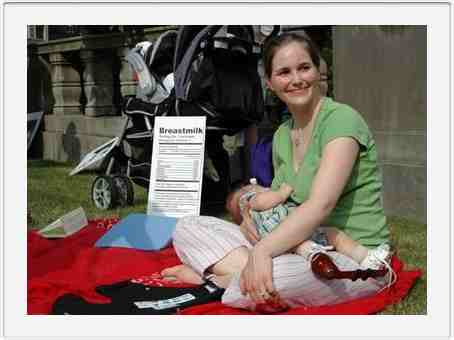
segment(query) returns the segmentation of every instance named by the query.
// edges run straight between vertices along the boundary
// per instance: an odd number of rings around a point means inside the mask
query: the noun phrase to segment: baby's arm
[[[272,190],[257,193],[250,201],[250,205],[253,210],[260,211],[270,209],[274,207],[287,201],[287,200],[293,191],[293,188],[286,183],[283,183],[280,188],[276,191],[270,191]]]

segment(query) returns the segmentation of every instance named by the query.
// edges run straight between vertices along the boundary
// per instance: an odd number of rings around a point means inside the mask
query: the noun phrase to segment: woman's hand
[[[256,311],[263,313],[275,313],[282,312],[290,308],[290,307],[286,302],[282,300],[278,293],[274,294],[272,294],[269,299],[266,300],[264,304],[257,304],[256,307]]]
[[[259,304],[264,303],[271,298],[276,296],[277,293],[274,288],[272,276],[272,260],[271,256],[265,253],[258,247],[254,247],[249,255],[248,261],[241,273],[240,280],[240,288],[243,295],[248,295],[255,303]]]
[[[240,230],[248,241],[253,245],[255,245],[260,239],[256,226],[250,215],[250,206],[248,202],[245,207],[245,210],[243,214],[243,220],[240,226]]]

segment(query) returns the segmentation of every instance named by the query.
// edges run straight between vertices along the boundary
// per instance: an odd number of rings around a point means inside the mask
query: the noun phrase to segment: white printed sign
[[[154,131],[153,149],[147,214],[177,217],[188,216],[196,216],[200,214],[201,192],[202,186],[206,123],[206,117],[156,117]]]

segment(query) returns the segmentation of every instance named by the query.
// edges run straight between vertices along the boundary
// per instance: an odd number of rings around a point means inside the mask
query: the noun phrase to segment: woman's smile
[[[305,48],[300,43],[292,42],[277,51],[273,59],[271,76],[267,81],[268,85],[282,101],[290,107],[303,107],[314,101],[319,94],[315,89],[318,88],[318,82],[320,78],[319,72]]]
[[[286,91],[287,94],[291,96],[297,96],[306,94],[308,91],[309,87],[307,87],[305,88],[291,89]]]

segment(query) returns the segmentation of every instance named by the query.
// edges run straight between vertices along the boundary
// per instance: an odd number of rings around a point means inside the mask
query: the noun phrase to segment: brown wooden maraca
[[[359,269],[352,271],[341,271],[327,254],[321,252],[313,255],[311,262],[311,268],[314,274],[321,278],[329,280],[336,279],[349,279],[353,281],[360,279],[365,280],[372,277],[373,278],[385,276],[388,271],[387,268],[376,270],[371,269],[367,269],[363,270]]]

